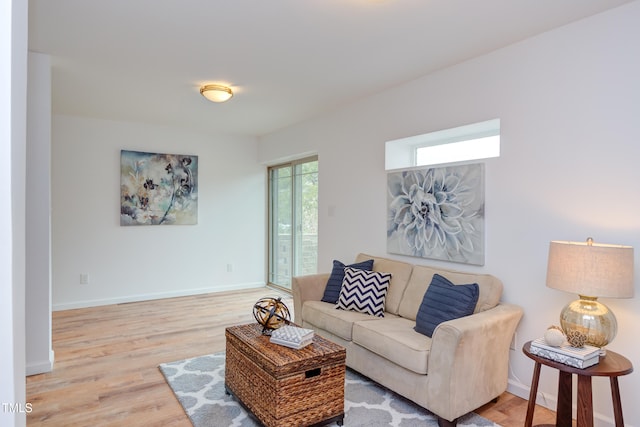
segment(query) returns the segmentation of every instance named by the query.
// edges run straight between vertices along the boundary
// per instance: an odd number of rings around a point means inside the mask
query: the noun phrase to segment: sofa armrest
[[[325,288],[330,275],[329,273],[322,273],[320,274],[292,277],[292,292],[294,303],[294,322],[301,326],[302,324],[302,306],[305,301],[320,301],[323,297]]]
[[[450,421],[479,407],[499,396],[507,389],[510,344],[516,328],[523,314],[522,307],[510,304],[499,304],[494,308],[469,316],[441,323],[435,330],[432,339],[428,366],[427,393],[431,411]]]

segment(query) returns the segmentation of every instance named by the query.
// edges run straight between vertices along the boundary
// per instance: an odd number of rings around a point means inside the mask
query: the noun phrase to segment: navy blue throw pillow
[[[434,274],[430,285],[426,291],[416,317],[416,325],[414,329],[418,332],[431,338],[435,329],[440,323],[473,314],[479,295],[479,288],[478,284],[455,285],[441,275]]]
[[[348,265],[336,260],[333,261],[333,267],[332,272],[329,278],[321,302],[337,303],[340,293],[342,287],[342,283],[345,276],[344,268],[349,267],[362,270],[372,270],[374,261],[373,259],[349,265]]]

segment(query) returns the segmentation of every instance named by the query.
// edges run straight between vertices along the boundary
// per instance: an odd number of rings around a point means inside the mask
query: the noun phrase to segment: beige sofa
[[[295,323],[314,329],[317,333],[347,348],[347,366],[426,408],[438,417],[439,425],[456,425],[458,418],[495,399],[507,389],[509,348],[517,325],[523,313],[520,307],[510,304],[500,303],[503,285],[498,279],[490,275],[474,274],[410,264],[385,258],[359,254],[355,262],[374,259],[373,270],[393,274],[386,298],[384,319],[352,311],[337,310],[335,304],[321,301],[329,274],[319,274],[292,278]],[[474,314],[442,323],[436,327],[431,338],[414,331],[416,315],[434,273],[442,275],[455,284],[478,283],[480,292]]]

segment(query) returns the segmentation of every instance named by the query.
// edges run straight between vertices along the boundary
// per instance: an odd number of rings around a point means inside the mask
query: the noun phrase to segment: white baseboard
[[[134,295],[113,298],[79,301],[52,305],[52,311],[58,311],[72,309],[92,307],[107,305],[127,303],[186,296],[197,295],[237,290],[251,289],[265,287],[264,283],[257,282],[251,283],[229,285],[206,288],[193,289],[158,293]]]
[[[529,400],[530,386],[521,383],[512,379],[508,379],[508,384],[507,391],[513,394],[526,400]],[[536,399],[536,404],[542,406],[551,410],[555,411],[557,404],[557,396],[545,393],[538,391]]]
[[[51,350],[49,356],[49,360],[45,361],[35,362],[31,363],[27,363],[25,368],[26,376],[29,376],[44,373],[51,372],[53,369],[55,354],[53,350]]]

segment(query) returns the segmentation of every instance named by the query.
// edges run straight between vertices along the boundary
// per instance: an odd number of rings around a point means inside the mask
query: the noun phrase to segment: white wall
[[[0,213],[0,342],[3,346],[0,350],[0,426],[26,426],[25,359],[25,325],[24,321],[25,287],[25,200],[24,196],[25,180],[27,53],[27,3],[22,1],[0,0],[0,94],[0,179],[0,196],[3,204]],[[5,409],[10,404],[11,410]]]
[[[609,349],[625,354],[638,368],[640,364],[640,343],[634,333],[640,318],[640,264],[637,254],[640,250],[640,200],[638,186],[640,182],[640,119],[640,56],[637,49],[640,38],[640,2],[635,2],[444,70],[315,119],[261,138],[258,159],[264,163],[301,152],[318,152],[320,172],[319,199],[320,219],[319,265],[329,272],[332,258],[348,261],[361,251],[386,256],[386,174],[384,170],[384,141],[496,118],[501,118],[501,158],[486,160],[486,263],[483,268],[449,263],[448,267],[495,274],[505,282],[503,300],[523,306],[526,313],[517,330],[518,345],[541,336],[548,326],[557,323],[561,307],[577,297],[544,287],[548,246],[550,240],[584,240],[588,235],[601,242],[631,245],[636,248],[636,298],[625,300],[604,300],[617,315],[621,330]],[[534,363],[519,351],[512,352],[509,390],[527,399]],[[636,373],[619,379],[626,425],[640,425],[640,407],[635,404],[640,388]],[[594,381],[594,401],[598,425],[612,425],[613,414],[608,379],[597,377]],[[542,372],[540,387],[550,405],[555,408],[557,374],[545,368]],[[389,256],[423,264],[445,264],[427,260]]]
[[[265,167],[257,164],[256,138],[215,137],[172,128],[55,115],[53,119],[52,166],[53,310],[261,286],[265,284]],[[199,218],[197,225],[141,226],[119,226],[120,182],[120,149],[154,152],[198,155],[198,188]],[[80,273],[89,273],[90,284],[80,285]],[[232,272],[226,271],[230,263]]]
[[[51,371],[54,360],[54,354],[52,346],[51,317],[51,223],[50,219],[51,191],[51,63],[49,55],[30,52],[28,56],[28,90],[26,167],[27,171],[26,188],[26,282],[25,287],[26,337],[26,373],[30,375]]]

